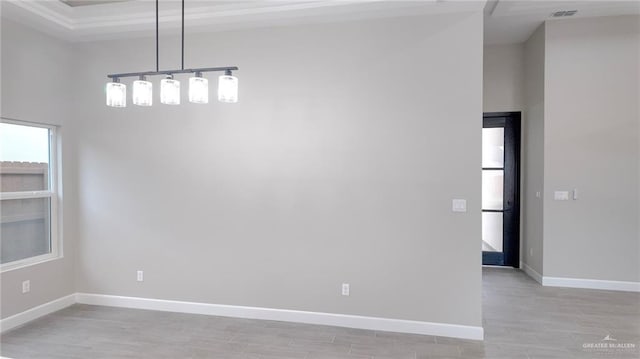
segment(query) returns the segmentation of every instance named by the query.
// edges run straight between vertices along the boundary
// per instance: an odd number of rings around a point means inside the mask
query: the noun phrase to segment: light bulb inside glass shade
[[[133,81],[133,104],[141,106],[152,106],[152,83],[148,81],[141,80]]]
[[[220,102],[235,103],[238,101],[238,81],[237,77],[229,75],[223,75],[219,77],[218,90],[218,99]]]
[[[161,79],[161,103],[169,105],[180,105],[180,82],[171,78]]]
[[[121,83],[115,82],[110,82],[106,84],[106,105],[112,107],[126,107],[126,85]]]
[[[197,76],[189,78],[189,101],[193,103],[206,104],[208,103],[208,79],[201,77]]]

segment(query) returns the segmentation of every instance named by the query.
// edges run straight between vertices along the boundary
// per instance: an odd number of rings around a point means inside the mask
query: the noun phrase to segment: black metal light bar
[[[182,0],[181,5],[181,69],[184,70],[184,0]]]
[[[184,69],[184,0],[182,0],[181,9],[181,52],[181,69],[177,70],[167,70],[159,71],[159,23],[158,0],[155,1],[156,19],[156,71],[136,72],[129,73],[111,74],[107,75],[107,77],[115,81],[120,78],[129,77],[154,76],[159,75],[168,75],[186,73],[220,72],[225,72],[226,75],[231,75],[231,71],[238,70],[238,67],[232,66],[188,69]]]
[[[169,70],[155,71],[137,72],[127,73],[111,74],[107,75],[108,78],[115,79],[130,77],[150,76],[163,75],[168,75],[186,73],[221,72],[224,72],[228,74],[231,71],[235,71],[239,68],[234,66],[232,67],[217,67],[205,68],[183,69]]]
[[[159,10],[158,1],[160,0],[156,0],[155,3],[155,11],[156,19],[155,17],[156,23],[156,34],[155,32],[156,38],[156,71],[159,71]]]

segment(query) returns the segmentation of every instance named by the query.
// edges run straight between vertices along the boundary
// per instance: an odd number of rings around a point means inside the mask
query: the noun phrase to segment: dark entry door
[[[519,225],[520,191],[519,187],[520,151],[520,113],[485,113],[483,117],[482,142],[482,241],[483,265],[493,265],[519,267]]]

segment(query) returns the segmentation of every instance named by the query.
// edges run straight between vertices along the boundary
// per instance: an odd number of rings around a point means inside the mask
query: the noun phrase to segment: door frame
[[[520,259],[520,172],[521,168],[520,164],[521,154],[521,112],[485,112],[483,115],[483,129],[486,123],[505,124],[505,149],[513,146],[513,151],[505,151],[504,178],[508,178],[513,176],[514,180],[512,184],[505,180],[504,187],[504,198],[505,204],[503,214],[503,253],[502,263],[498,263],[498,265],[509,266],[519,269]],[[483,264],[487,261],[496,263],[498,254],[493,252],[483,252]],[[510,126],[507,126],[507,122],[510,122]]]

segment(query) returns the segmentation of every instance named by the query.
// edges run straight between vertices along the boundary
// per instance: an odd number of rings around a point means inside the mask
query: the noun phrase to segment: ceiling
[[[185,26],[190,31],[221,31],[244,28],[365,19],[374,18],[474,11],[484,11],[485,19],[484,44],[503,44],[520,43],[526,41],[536,28],[545,21],[563,21],[564,18],[551,19],[550,14],[563,10],[578,10],[572,18],[629,14],[640,14],[640,0],[593,0],[571,1],[540,0],[387,0],[228,0],[187,0],[185,6]],[[2,0],[2,16],[30,24],[50,33],[72,41],[85,41],[140,36],[151,36],[155,27],[155,1],[151,0]],[[160,0],[160,27],[163,33],[179,31],[181,0]]]
[[[611,0],[607,1],[603,0],[561,1],[539,0],[488,0],[485,6],[485,25],[484,34],[485,44],[506,44],[521,43],[527,40],[530,36],[545,20],[560,21],[567,19],[591,17],[636,14],[640,14],[640,0],[631,0],[621,1]],[[577,10],[576,14],[570,17],[562,18],[551,18],[552,13],[565,10]]]
[[[129,0],[59,0],[61,1],[67,5],[72,7],[81,6],[97,5],[110,3],[114,3],[126,1],[131,1]]]
[[[223,31],[242,28],[289,25],[307,23],[330,22],[374,18],[475,11],[482,11],[485,0],[468,1],[452,0],[413,0],[409,1],[397,0],[386,1],[376,0],[237,0],[229,1],[207,0],[186,0],[185,5],[185,28],[191,32],[206,31]],[[2,15],[37,27],[47,32],[72,41],[86,41],[141,36],[153,36],[155,27],[155,0],[110,1],[98,0],[0,0],[2,4]],[[159,21],[162,34],[179,31],[181,16],[181,0],[159,0]]]

